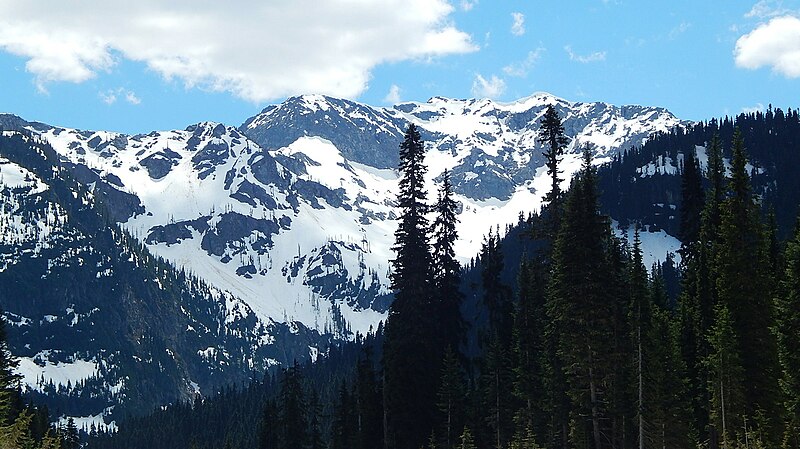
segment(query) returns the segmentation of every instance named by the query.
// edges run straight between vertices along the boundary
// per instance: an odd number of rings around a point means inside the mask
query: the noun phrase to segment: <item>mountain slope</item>
[[[51,147],[34,135],[5,131],[0,138],[0,280],[0,303],[10,324],[8,334],[19,360],[25,391],[56,414],[82,417],[97,424],[111,423],[115,416],[148,412],[157,405],[212,392],[220,386],[249,379],[252,372],[261,372],[273,365],[307,357],[310,345],[325,344],[321,335],[298,324],[260,321],[247,304],[150,254],[141,243],[109,221],[101,188],[79,183]]]
[[[294,98],[268,108],[238,128],[205,121],[187,128],[133,136],[101,131],[83,131],[27,122],[15,116],[0,115],[0,127],[24,131],[52,146],[48,164],[68,174],[85,193],[85,206],[96,214],[95,229],[118,222],[120,229],[104,241],[105,264],[125,263],[126,258],[105,253],[118,246],[164,258],[163,264],[129,269],[130,278],[159,279],[142,269],[169,270],[178,290],[192,292],[191,285],[204,285],[193,302],[218,325],[204,324],[216,332],[208,346],[177,342],[183,329],[198,328],[185,318],[143,315],[142,324],[161,323],[141,333],[159,339],[159,349],[192,348],[189,352],[219,362],[220,354],[235,360],[228,372],[202,383],[196,371],[176,369],[165,391],[179,390],[172,396],[162,395],[155,403],[190,394],[196,382],[205,392],[215,384],[243,379],[233,366],[255,370],[296,357],[313,357],[327,338],[351,338],[354,332],[366,332],[385,317],[391,298],[387,283],[396,223],[397,147],[409,122],[417,124],[426,141],[429,193],[444,170],[450,170],[460,208],[457,254],[464,262],[475,255],[490,226],[516,222],[520,213],[537,209],[549,185],[536,136],[546,105],[554,104],[564,119],[565,130],[571,139],[563,165],[565,180],[580,166],[579,150],[591,143],[598,162],[608,161],[622,149],[641,144],[649,135],[685,124],[663,109],[637,106],[617,107],[602,103],[572,103],[543,93],[513,103],[435,98],[426,103],[405,103],[389,108],[375,108],[354,102],[315,95]],[[73,322],[70,313],[88,314],[106,299],[76,287],[75,291],[55,291],[58,314],[45,299],[7,307],[12,321],[43,328],[53,314],[62,322]],[[140,302],[118,301],[120,311],[151,307],[161,299],[163,287],[149,282]],[[83,342],[82,334],[68,326],[62,332],[73,349],[62,349],[72,357]],[[45,337],[20,353],[31,358],[54,347]],[[75,277],[86,281],[109,267],[92,258],[92,269]],[[35,161],[19,161],[13,180],[19,184]],[[11,229],[39,228],[40,216],[23,225],[15,211]],[[239,331],[228,320],[233,309],[239,310],[247,329]],[[51,368],[28,365],[33,379]],[[69,306],[73,295],[83,301],[84,310]],[[57,204],[80,203],[65,194]],[[83,249],[94,234],[90,233],[77,245]],[[168,316],[181,310],[171,301]],[[42,238],[31,230],[30,245]],[[60,251],[72,255],[79,251],[62,246]],[[123,342],[135,341],[136,332],[130,332]],[[119,279],[108,279],[107,291]],[[25,271],[5,270],[22,277]],[[115,320],[120,326],[131,317]],[[88,356],[74,359],[92,363]],[[247,353],[244,346],[257,342]],[[186,366],[203,366],[193,360]],[[85,320],[89,328],[98,321]]]

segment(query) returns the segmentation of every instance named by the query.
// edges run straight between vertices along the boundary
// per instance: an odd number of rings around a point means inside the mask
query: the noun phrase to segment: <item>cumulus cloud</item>
[[[736,43],[734,53],[736,66],[751,69],[757,69],[768,65],[772,70],[789,78],[795,78],[800,77],[800,18],[792,16],[775,17],[768,22],[760,25],[754,30],[740,37]]]
[[[517,12],[510,13],[513,21],[511,29],[511,33],[516,36],[521,36],[525,34],[525,17],[523,13]]]
[[[116,89],[111,89],[99,92],[98,95],[100,97],[101,101],[109,105],[115,104],[120,97],[127,102],[133,105],[137,105],[141,103],[141,99],[132,91],[121,87]]]
[[[384,98],[384,102],[388,104],[395,104],[399,103],[401,99],[400,94],[401,88],[393,83],[390,88],[387,94]]]
[[[141,62],[168,80],[177,80],[189,87],[230,92],[239,97],[256,102],[309,92],[355,97],[365,90],[373,68],[382,63],[471,52],[478,49],[468,34],[456,28],[449,17],[454,9],[447,0],[375,0],[370,2],[298,0],[290,2],[250,2],[245,0],[180,2],[141,0],[134,2],[111,2],[96,0],[77,2],[27,2],[0,0],[0,49],[27,59],[26,68],[41,88],[54,81],[82,82],[111,69],[122,59]]]
[[[570,45],[564,46],[564,49],[568,55],[570,60],[581,63],[588,63],[604,61],[606,58],[606,51],[597,51],[587,55],[583,55],[577,54],[573,51]]]
[[[506,84],[504,80],[493,74],[487,81],[481,74],[476,74],[475,78],[473,82],[471,91],[473,96],[479,98],[488,98],[493,99],[498,97],[504,93],[506,88]]]
[[[532,51],[529,51],[525,59],[521,61],[515,62],[503,67],[503,72],[507,75],[514,77],[525,77],[533,66],[539,61],[546,50],[544,47],[541,46]]]

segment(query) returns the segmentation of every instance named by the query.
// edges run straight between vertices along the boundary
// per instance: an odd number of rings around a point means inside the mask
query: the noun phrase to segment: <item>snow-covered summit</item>
[[[566,178],[579,167],[579,150],[591,143],[600,163],[627,146],[640,144],[653,132],[664,131],[683,123],[662,108],[572,102],[541,92],[513,102],[501,103],[486,99],[450,99],[436,96],[424,103],[408,102],[385,108],[321,95],[300,95],[268,107],[236,129],[216,122],[202,122],[180,130],[159,131],[137,136],[32,125],[20,119],[13,124],[37,131],[73,166],[87,168],[106,185],[136,199],[129,207],[117,213],[126,228],[155,252],[246,302],[264,322],[298,321],[322,332],[365,331],[387,315],[390,249],[396,224],[397,147],[409,122],[417,124],[427,144],[428,192],[435,192],[435,181],[445,169],[450,170],[460,208],[458,255],[465,261],[474,255],[490,226],[514,222],[520,213],[537,209],[549,185],[541,159],[542,146],[536,138],[544,109],[552,103],[560,113],[570,142],[563,166]]]

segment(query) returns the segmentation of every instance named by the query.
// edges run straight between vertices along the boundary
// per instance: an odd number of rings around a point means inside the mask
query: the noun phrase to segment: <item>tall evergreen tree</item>
[[[714,270],[715,250],[718,244],[722,202],[726,194],[725,177],[725,169],[722,157],[721,143],[718,135],[714,134],[707,147],[708,165],[706,174],[710,185],[700,217],[700,227],[696,243],[682,242],[683,270],[682,288],[679,304],[681,354],[684,361],[689,392],[692,402],[692,410],[694,427],[693,432],[698,435],[706,435],[709,441],[713,440],[709,434],[708,407],[710,399],[707,385],[709,381],[705,361],[710,352],[707,337],[714,320],[714,306],[717,301],[717,289]],[[692,205],[696,199],[694,191],[692,174],[684,182],[687,186],[685,193],[686,198]],[[689,207],[686,220],[691,221]],[[693,229],[693,225],[689,224],[688,229]]]
[[[746,170],[747,161],[741,136],[738,131],[734,134],[733,153],[731,164],[730,195],[723,201],[720,228],[720,240],[715,251],[716,284],[719,300],[729,310],[737,337],[735,347],[740,355],[744,377],[744,416],[753,419],[759,412],[769,417],[777,417],[780,413],[777,378],[778,363],[777,356],[777,346],[771,327],[774,319],[770,280],[767,271],[769,264],[767,256],[768,248],[758,209],[752,195],[749,176]],[[776,443],[779,438],[777,427],[771,425],[771,429],[758,429],[768,434],[768,442]]]
[[[437,405],[440,415],[441,428],[440,432],[443,449],[453,449],[457,443],[458,431],[464,427],[465,387],[459,359],[451,347],[447,347],[443,361],[440,384],[437,396]]]
[[[445,345],[457,350],[462,342],[464,331],[464,324],[461,318],[460,308],[463,296],[460,290],[460,281],[461,267],[455,256],[454,246],[458,238],[456,227],[458,222],[457,213],[458,204],[453,198],[453,191],[449,173],[446,169],[443,174],[437,200],[434,209],[436,213],[434,225],[433,259],[435,292],[440,308],[438,316],[439,328],[442,334],[441,340]]]
[[[436,327],[437,310],[432,301],[432,259],[427,234],[429,226],[426,216],[428,208],[424,186],[424,146],[417,128],[411,123],[400,146],[400,174],[398,201],[401,212],[393,249],[397,256],[392,260],[391,287],[395,291],[387,322],[384,349],[384,403],[386,420],[385,441],[388,449],[418,449],[425,444],[430,433],[435,414],[436,375],[441,358],[439,345],[432,345],[438,334]]]
[[[521,405],[515,417],[517,439],[526,441],[532,438],[539,443],[547,441],[547,426],[546,397],[544,381],[546,376],[545,365],[546,361],[545,330],[545,268],[540,261],[531,260],[523,256],[518,277],[519,290],[517,305],[514,315],[513,353],[514,359],[514,394]]]
[[[718,435],[720,446],[724,449],[729,449],[733,448],[740,431],[744,429],[746,417],[746,409],[744,389],[744,374],[735,331],[733,318],[726,305],[722,303],[716,307],[716,319],[709,338],[712,351],[706,362],[709,368],[709,388],[711,397],[710,412],[710,419],[713,431],[712,436]]]
[[[701,216],[705,201],[701,171],[695,155],[695,150],[685,151],[681,181],[680,239],[681,243],[681,256],[684,263],[696,254],[696,245],[700,236]]]
[[[481,277],[485,304],[489,314],[489,333],[498,335],[502,343],[507,346],[510,342],[512,328],[511,323],[513,305],[511,295],[511,289],[503,283],[501,276],[504,269],[504,257],[499,230],[495,231],[490,230],[482,245],[480,254],[481,268]]]
[[[512,393],[512,369],[507,348],[501,340],[500,334],[492,333],[487,347],[481,374],[481,382],[483,389],[485,421],[488,427],[491,438],[491,447],[498,449],[504,449],[512,437],[514,400]]]
[[[547,307],[548,317],[558,329],[557,356],[566,379],[568,395],[571,401],[570,442],[574,447],[601,449],[607,445],[610,432],[608,410],[610,377],[613,370],[614,320],[614,305],[608,296],[607,281],[611,276],[606,252],[612,238],[608,220],[599,214],[595,171],[591,164],[591,154],[588,148],[584,150],[584,164],[579,176],[575,179],[565,202],[563,219],[553,252],[553,271]]]
[[[5,327],[6,325],[2,310],[0,310],[0,427],[10,424],[14,418],[12,415],[12,402],[17,394],[18,384],[20,376],[14,372],[18,364],[17,359],[12,355],[8,346]]]
[[[338,400],[334,407],[333,421],[331,432],[331,449],[349,449],[355,447],[356,436],[356,432],[354,423],[352,397],[346,383],[343,382],[340,387]]]
[[[263,409],[261,421],[261,427],[258,445],[259,449],[278,449],[279,445],[279,434],[278,430],[279,426],[279,417],[278,408],[274,400],[267,400]]]
[[[786,425],[783,444],[786,449],[800,449],[800,221],[798,221],[794,234],[787,245],[785,255],[786,268],[782,283],[781,293],[776,300],[777,312],[777,324],[776,328],[778,339],[780,360],[782,371],[780,383],[783,392],[784,406],[786,414]]]
[[[637,410],[638,449],[644,449],[645,443],[645,421],[652,418],[647,416],[645,410],[652,407],[646,407],[644,394],[646,389],[653,388],[645,382],[645,370],[650,370],[650,356],[645,352],[650,349],[647,339],[651,325],[651,314],[647,272],[644,266],[638,225],[635,230],[629,271],[630,297],[633,328],[633,340],[636,356]]]
[[[383,434],[381,408],[381,398],[380,391],[373,365],[371,351],[367,348],[358,360],[355,389],[355,415],[357,439],[357,445],[355,449],[366,449],[379,448],[383,441]]]
[[[308,405],[303,387],[302,374],[299,366],[295,361],[294,365],[284,370],[281,384],[278,421],[279,425],[279,448],[284,449],[306,447],[309,438]]]
[[[552,207],[559,202],[561,195],[560,183],[563,179],[559,178],[560,172],[559,165],[563,158],[564,150],[570,140],[564,135],[564,129],[561,118],[553,105],[551,104],[547,106],[541,122],[537,140],[548,147],[543,153],[548,174],[551,178],[551,189],[545,199]]]

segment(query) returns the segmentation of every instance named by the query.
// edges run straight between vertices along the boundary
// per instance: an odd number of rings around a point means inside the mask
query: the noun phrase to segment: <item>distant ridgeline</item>
[[[671,133],[657,133],[641,147],[634,147],[615,157],[612,162],[599,169],[599,184],[601,192],[601,208],[612,217],[620,221],[637,220],[653,229],[664,229],[672,236],[679,236],[679,210],[681,206],[681,182],[682,164],[686,151],[695,151],[703,172],[707,169],[706,147],[716,133],[720,136],[726,167],[730,167],[732,141],[735,128],[741,131],[749,161],[749,169],[754,193],[758,196],[765,214],[774,211],[780,237],[787,237],[794,224],[800,202],[800,123],[797,110],[789,109],[785,112],[771,107],[766,112],[744,113],[732,118],[702,122],[686,127],[675,127]],[[708,188],[708,181],[704,179],[704,186]]]

